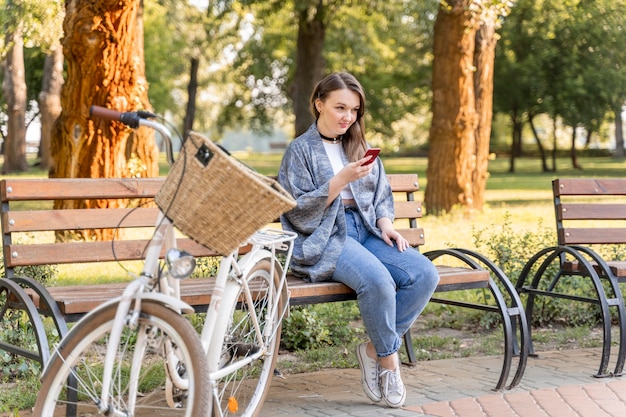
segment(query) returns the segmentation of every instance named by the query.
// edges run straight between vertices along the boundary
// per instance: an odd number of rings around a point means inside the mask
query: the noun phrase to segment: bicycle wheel
[[[138,324],[135,328],[125,327],[116,355],[110,390],[107,394],[109,409],[101,414],[123,416],[209,416],[212,402],[205,354],[196,331],[187,319],[164,305],[144,298]],[[78,323],[63,340],[51,358],[43,376],[41,389],[36,402],[34,415],[42,417],[101,415],[98,411],[101,396],[103,367],[107,344],[113,325],[118,303],[114,303],[95,310]],[[177,373],[173,377],[177,379],[176,404],[168,405],[164,393],[168,372]]]
[[[274,275],[271,274],[271,258],[264,258],[253,266],[245,275],[245,279],[251,291],[252,303],[246,302],[242,287],[238,285],[239,291],[226,291],[217,317],[225,317],[226,313],[231,320],[222,320],[216,326],[213,340],[223,344],[218,364],[209,364],[209,370],[218,369],[222,371],[229,369],[226,374],[211,381],[214,385],[213,416],[231,416],[252,417],[258,415],[269,389],[279,348],[282,316],[287,299],[276,291],[281,277],[280,268],[276,268]],[[264,351],[258,359],[250,361],[250,356]],[[258,320],[259,333],[255,331],[253,316]],[[262,335],[262,343],[259,343],[258,334]]]

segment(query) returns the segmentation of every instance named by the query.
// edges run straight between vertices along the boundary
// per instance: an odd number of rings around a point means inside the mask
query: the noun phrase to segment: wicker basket
[[[276,181],[257,173],[231,157],[208,139],[197,133],[191,132],[162,187],[155,197],[155,202],[176,227],[191,238],[222,255],[227,255],[244,243],[255,231],[277,219],[279,215],[295,207],[296,202]]]

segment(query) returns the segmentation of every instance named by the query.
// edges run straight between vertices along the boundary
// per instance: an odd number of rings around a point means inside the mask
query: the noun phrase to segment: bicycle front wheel
[[[281,321],[287,299],[277,290],[281,277],[280,268],[276,268],[273,275],[271,271],[271,257],[257,261],[244,278],[250,288],[251,300],[247,300],[242,287],[237,291],[226,292],[217,317],[229,317],[231,320],[222,320],[218,323],[212,340],[222,346],[219,363],[209,363],[210,370],[218,369],[224,375],[213,380],[214,388],[213,416],[228,416],[253,417],[258,415],[269,389],[279,348],[281,329]],[[250,359],[259,356],[254,360]]]
[[[36,402],[34,415],[39,417],[101,415],[132,416],[140,417],[157,415],[177,417],[210,416],[211,395],[205,354],[196,331],[187,319],[164,305],[150,300],[142,300],[141,312],[137,326],[124,328],[115,359],[110,390],[106,394],[107,408],[103,411],[101,406],[104,359],[118,304],[111,304],[95,310],[78,323],[63,340],[51,358],[43,377],[41,389]],[[168,388],[174,393],[168,397],[164,394]]]

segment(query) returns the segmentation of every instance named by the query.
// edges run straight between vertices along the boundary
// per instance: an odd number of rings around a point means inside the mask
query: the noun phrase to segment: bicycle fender
[[[179,313],[193,313],[195,312],[194,308],[187,303],[181,300],[166,294],[155,292],[147,292],[141,294],[141,299],[144,300],[149,299],[157,302]],[[111,299],[97,307],[96,310],[102,307],[104,307],[110,304],[114,304],[118,303],[121,299],[121,297],[117,297],[112,299]]]
[[[162,293],[156,292],[151,292],[142,294],[142,300],[148,299],[153,300],[160,303],[173,310],[180,313],[190,314],[195,312],[194,308],[184,301],[180,299]]]

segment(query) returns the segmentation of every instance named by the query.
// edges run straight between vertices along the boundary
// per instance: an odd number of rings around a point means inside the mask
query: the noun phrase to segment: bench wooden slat
[[[397,231],[402,234],[403,237],[408,241],[411,246],[416,247],[425,244],[425,237],[423,228],[398,228]]]
[[[626,228],[577,228],[569,227],[558,230],[558,238],[559,244],[570,245],[577,245],[582,244],[586,245],[595,244],[621,244],[626,242]]]
[[[626,261],[606,261],[607,264],[611,270],[613,274],[617,277],[626,277]],[[563,262],[562,266],[563,270],[567,272],[580,273],[584,273],[585,269],[581,266],[583,265],[577,261],[568,261]],[[596,271],[598,273],[602,274],[603,272],[601,268],[597,264],[592,262],[592,265]]]
[[[395,174],[387,176],[392,189],[395,192],[410,192],[410,193],[418,191],[419,187],[417,174]]]
[[[97,284],[74,286],[52,287],[48,289],[63,313],[67,315],[80,314],[91,310],[110,299],[121,295],[127,283],[117,283]],[[341,283],[330,281],[315,283],[309,283],[294,276],[288,276],[288,287],[291,293],[290,302],[296,305],[306,304],[319,297],[335,300],[349,300],[356,299],[356,294],[348,287]],[[474,288],[484,288],[488,286],[490,276],[488,271],[457,267],[437,266],[440,277],[440,281],[437,291],[449,291],[460,284],[464,284],[463,289],[467,289],[470,283],[474,283]],[[214,278],[202,278],[198,279],[187,279],[180,282],[182,299],[192,306],[208,306],[215,282]],[[33,296],[36,305],[39,305],[39,299]]]
[[[147,198],[154,197],[163,184],[164,178],[143,178],[139,179],[113,178],[99,179],[81,178],[79,179],[30,179],[6,180],[6,187],[2,188],[0,195],[3,201],[49,200],[72,199],[114,199],[137,198]]]
[[[395,211],[395,219],[414,219],[422,217],[422,203],[415,201],[397,201],[394,203]]]
[[[626,195],[626,182],[622,179],[587,179],[578,178],[574,179],[558,179],[553,182],[553,192],[555,196],[578,195]]]
[[[11,255],[4,258],[5,266],[10,267],[32,265],[85,263],[142,260],[149,240],[119,240],[112,245],[111,241],[77,241],[42,244],[13,244],[5,246]],[[197,257],[217,256],[216,252],[188,238],[178,238],[177,246]]]
[[[146,227],[154,227],[159,211],[155,206],[151,208],[142,208],[138,210],[129,208],[92,209],[88,210],[82,209],[54,210],[13,211],[5,213],[6,221],[3,221],[4,232],[25,232],[93,229],[112,228],[113,224],[123,228]]]
[[[558,204],[556,208],[556,212],[559,220],[626,220],[626,204],[617,204],[572,203],[568,204]]]

